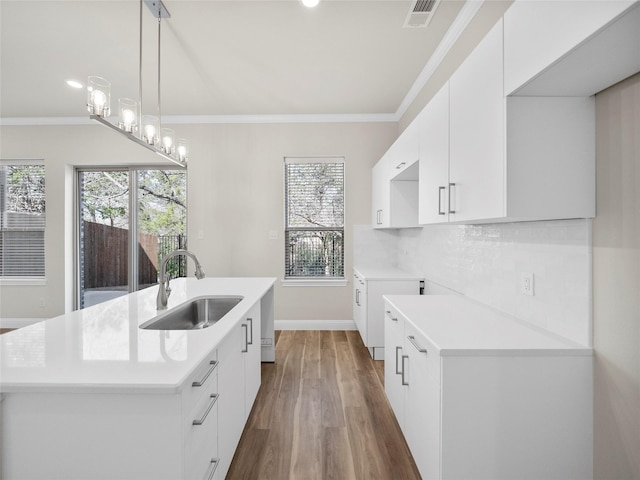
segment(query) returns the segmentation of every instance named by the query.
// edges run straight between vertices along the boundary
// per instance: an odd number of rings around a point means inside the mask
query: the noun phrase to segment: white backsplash
[[[565,220],[557,221],[478,225],[439,225],[413,229],[387,231],[359,228],[354,231],[354,246],[358,246],[359,252],[354,251],[354,265],[379,258],[390,258],[396,255],[395,266],[407,271],[423,275],[429,280],[540,327],[584,345],[592,345],[592,310],[591,261],[592,257],[591,220]],[[520,293],[521,274],[525,272],[534,273],[534,297]]]

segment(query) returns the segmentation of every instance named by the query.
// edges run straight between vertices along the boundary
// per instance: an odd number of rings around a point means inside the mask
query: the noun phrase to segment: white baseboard
[[[352,320],[274,320],[274,330],[357,330],[356,323]]]
[[[0,318],[0,328],[20,328],[36,323],[46,320],[46,318]]]

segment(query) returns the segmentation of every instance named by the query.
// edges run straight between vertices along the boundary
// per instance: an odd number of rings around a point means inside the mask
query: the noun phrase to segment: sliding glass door
[[[84,308],[144,288],[157,284],[160,264],[166,254],[178,248],[186,248],[186,171],[182,169],[152,168],[130,168],[116,169],[78,169],[78,217],[77,308]],[[172,277],[186,276],[185,258],[181,257],[167,267]]]

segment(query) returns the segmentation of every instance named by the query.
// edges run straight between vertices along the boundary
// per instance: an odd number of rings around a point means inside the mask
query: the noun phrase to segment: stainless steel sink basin
[[[143,329],[158,330],[184,330],[201,329],[206,328],[214,324],[223,317],[236,305],[244,298],[241,296],[209,296],[194,299],[142,324],[139,328]]]

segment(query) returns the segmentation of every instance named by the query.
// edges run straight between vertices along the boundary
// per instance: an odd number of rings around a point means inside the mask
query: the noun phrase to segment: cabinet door
[[[220,478],[225,478],[243,430],[245,421],[244,359],[242,351],[245,345],[245,330],[239,323],[227,335],[218,348],[219,365],[218,370],[218,386],[219,390],[218,409],[218,427],[220,463],[218,467]]]
[[[405,427],[404,388],[402,384],[402,357],[404,350],[404,343],[403,339],[404,329],[404,319],[386,303],[384,322],[385,335],[384,380],[385,392],[399,424],[403,432]]]
[[[405,327],[405,353],[408,357],[404,364],[406,382],[405,423],[404,434],[417,466],[423,479],[440,479],[440,386],[429,372],[431,365],[429,365],[429,355],[438,355],[428,348],[426,342],[408,322]]]
[[[452,205],[449,206],[450,221],[463,221],[505,217],[505,195],[504,128],[505,106],[503,94],[503,62],[502,21],[501,19],[480,43],[450,79],[450,180]]]
[[[420,132],[419,190],[419,224],[439,223],[448,221],[449,173],[449,86],[448,81],[431,100],[425,108],[418,119]]]
[[[354,320],[364,344],[367,344],[366,304],[367,298],[366,293],[365,282],[361,277],[354,275]]]
[[[372,224],[374,228],[384,228],[389,226],[390,192],[390,182],[388,156],[385,154],[372,169]]]
[[[244,357],[245,379],[245,412],[244,419],[246,420],[250,413],[261,383],[261,355],[260,334],[261,330],[260,303],[258,302],[247,314],[245,322],[243,322],[246,326],[244,329],[245,340]]]

